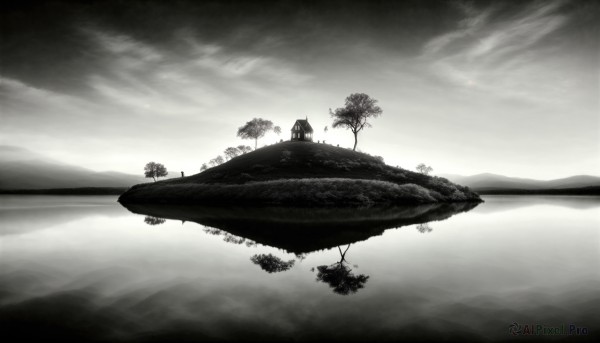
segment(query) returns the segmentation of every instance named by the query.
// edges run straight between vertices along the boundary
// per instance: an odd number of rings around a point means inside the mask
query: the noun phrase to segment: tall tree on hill
[[[271,121],[260,118],[255,118],[248,122],[243,126],[238,129],[237,135],[243,139],[255,139],[255,151],[257,147],[257,140],[265,135],[268,131],[273,129],[273,124]]]
[[[168,172],[166,168],[163,164],[152,162],[150,162],[145,165],[144,170],[144,174],[146,178],[152,178],[155,182],[157,177],[164,177],[168,175]]]
[[[425,163],[420,163],[416,168],[417,171],[425,175],[427,175],[434,170],[433,169],[433,168],[424,164]]]
[[[368,121],[369,118],[375,118],[382,114],[382,109],[376,105],[378,101],[363,93],[355,93],[348,96],[345,100],[345,106],[334,111],[330,109],[330,113],[334,120],[332,126],[334,128],[340,127],[350,129],[354,135],[354,145],[353,150],[356,151],[358,133],[365,127],[371,127],[371,125]]]

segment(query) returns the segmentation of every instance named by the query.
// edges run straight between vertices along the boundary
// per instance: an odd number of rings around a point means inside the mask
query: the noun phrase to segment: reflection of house
[[[308,141],[312,142],[313,130],[307,119],[303,120],[299,119],[295,123],[291,130],[291,141]]]

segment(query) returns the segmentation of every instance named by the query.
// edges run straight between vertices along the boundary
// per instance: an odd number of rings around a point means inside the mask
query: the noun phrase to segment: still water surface
[[[0,196],[0,321],[4,337],[12,336],[15,341],[29,339],[123,341],[271,339],[300,340],[321,339],[459,341],[543,341],[547,340],[600,341],[600,197],[485,196],[485,202],[474,208],[420,207],[367,212],[356,211],[335,213],[301,210],[196,209],[124,208],[112,196]],[[566,328],[553,335],[524,335],[527,325]],[[570,325],[585,329],[587,335],[569,335]]]

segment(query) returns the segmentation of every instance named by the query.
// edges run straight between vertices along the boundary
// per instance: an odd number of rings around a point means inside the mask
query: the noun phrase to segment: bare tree
[[[238,148],[234,147],[227,147],[229,148],[225,149],[224,153],[226,160],[229,160],[234,158],[240,155],[241,153],[241,152]]]
[[[265,135],[266,132],[273,129],[273,124],[271,121],[260,118],[255,118],[248,122],[243,126],[238,129],[237,135],[243,139],[255,139],[255,151],[257,147],[257,140]]]
[[[144,170],[144,174],[146,178],[152,178],[156,182],[157,177],[164,177],[168,175],[168,172],[166,168],[163,164],[152,162],[150,162],[145,165]]]
[[[382,109],[376,105],[377,101],[366,94],[362,93],[355,93],[348,96],[345,100],[345,106],[334,111],[330,109],[330,113],[334,120],[332,127],[335,128],[340,127],[350,129],[354,135],[355,142],[353,148],[354,152],[356,150],[358,133],[365,127],[371,127],[371,124],[367,122],[369,118],[375,118],[382,114]]]
[[[433,168],[429,166],[426,166],[423,162],[416,167],[416,169],[417,171],[425,175],[427,175],[434,170],[433,169]]]

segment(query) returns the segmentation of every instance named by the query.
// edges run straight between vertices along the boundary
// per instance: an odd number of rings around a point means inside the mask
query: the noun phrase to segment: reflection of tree
[[[295,256],[298,260],[299,261],[301,262],[306,259],[307,254],[303,253],[296,253]]]
[[[158,225],[162,224],[166,222],[166,219],[161,218],[157,217],[150,216],[146,216],[144,219],[144,222],[149,225]]]
[[[295,261],[293,260],[285,261],[271,254],[266,255],[264,254],[256,254],[249,259],[255,264],[260,266],[264,270],[269,273],[280,272],[288,270],[293,267]]]
[[[343,253],[339,245],[338,247],[341,257],[340,261],[331,265],[324,265],[316,267],[318,271],[317,280],[328,284],[332,288],[334,293],[345,295],[358,292],[357,291],[363,288],[369,277],[363,274],[355,275],[352,273],[352,269],[346,263],[345,256],[350,246],[350,243]]]
[[[233,235],[225,231],[216,228],[205,226],[203,230],[207,233],[211,235],[219,236],[223,236],[223,240],[226,242],[236,244],[244,244],[249,247],[257,246],[257,243],[251,240],[239,236]]]
[[[428,223],[424,223],[416,226],[416,229],[421,233],[428,233],[432,231],[433,230],[429,225]]]

